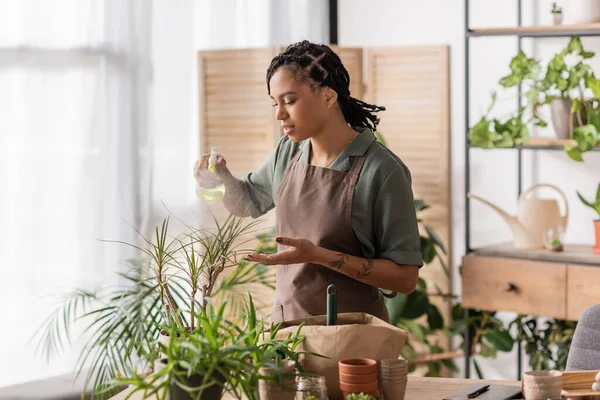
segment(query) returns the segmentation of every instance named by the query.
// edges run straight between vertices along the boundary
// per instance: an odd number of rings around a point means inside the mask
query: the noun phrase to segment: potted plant
[[[85,389],[91,388],[97,398],[109,398],[122,389],[115,379],[119,377],[146,376],[153,372],[153,368],[174,342],[183,344],[199,340],[208,323],[223,320],[212,316],[214,309],[207,309],[211,301],[223,300],[225,293],[235,294],[241,288],[273,288],[273,276],[270,270],[244,261],[242,256],[250,252],[242,247],[245,243],[241,236],[251,232],[261,221],[249,221],[230,215],[222,222],[215,220],[215,229],[198,229],[185,224],[185,232],[173,237],[169,230],[169,216],[156,228],[153,238],[140,235],[142,244],[118,242],[136,248],[142,256],[138,259],[130,261],[128,271],[118,273],[122,282],[118,285],[104,287],[97,291],[77,290],[67,295],[66,299],[46,321],[35,338],[47,359],[59,354],[70,340],[74,330],[84,330],[82,349],[76,368],[79,376],[85,370]],[[226,310],[227,314],[234,315],[236,310],[245,309],[248,296],[230,295]],[[229,269],[233,272],[221,280],[222,273]],[[174,360],[166,364],[169,368],[182,360]],[[265,240],[261,240],[258,247],[263,247]]]
[[[510,61],[510,73],[499,80],[499,85],[504,88],[511,88],[521,85],[528,88],[524,93],[525,103],[513,114],[504,119],[491,117],[491,112],[495,104],[497,93],[493,91],[490,108],[469,131],[468,139],[472,146],[483,148],[514,147],[529,142],[529,125],[544,127],[548,125],[541,113],[543,106],[550,105],[553,126],[558,139],[571,139],[565,146],[565,151],[572,160],[583,161],[582,153],[590,150],[600,142],[600,84],[587,60],[593,57],[594,53],[585,50],[578,36],[573,36],[566,47],[555,55],[548,64],[544,72],[538,59],[527,57],[522,50]],[[592,97],[586,97],[589,91]]]
[[[179,338],[169,342],[168,346],[160,346],[165,355],[160,361],[153,374],[147,377],[134,374],[130,377],[118,378],[113,382],[118,385],[129,385],[127,396],[137,392],[143,392],[144,397],[154,393],[161,395],[169,392],[171,400],[219,400],[225,391],[239,399],[255,400],[260,380],[269,380],[281,385],[289,379],[290,373],[284,374],[280,366],[283,360],[296,367],[291,373],[292,378],[296,375],[296,370],[302,371],[298,356],[305,353],[297,350],[304,338],[300,335],[301,327],[293,334],[282,340],[273,339],[279,329],[279,325],[265,329],[265,324],[257,319],[251,295],[242,320],[230,321],[225,316],[225,302],[217,308],[210,302],[195,315],[199,329],[192,331],[174,325],[167,329],[170,336]],[[269,374],[259,372],[268,370]]]
[[[561,25],[563,20],[563,14],[562,7],[558,6],[556,2],[553,2],[552,6],[551,13],[553,17],[553,24],[556,25]]]
[[[599,184],[596,192],[596,196],[594,200],[589,201],[584,198],[578,190],[577,195],[583,204],[593,209],[598,215],[598,219],[594,220],[595,232],[595,246],[593,247],[593,251],[600,254],[600,184]]]

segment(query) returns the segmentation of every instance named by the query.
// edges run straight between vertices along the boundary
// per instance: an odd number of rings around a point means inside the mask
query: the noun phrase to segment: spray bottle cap
[[[215,147],[214,146],[211,150],[210,156],[209,159],[209,164],[214,164],[216,163],[217,153],[217,148]]]
[[[212,172],[214,172],[216,165],[217,152],[217,148],[215,147],[213,147],[210,154],[208,164],[208,170]]]

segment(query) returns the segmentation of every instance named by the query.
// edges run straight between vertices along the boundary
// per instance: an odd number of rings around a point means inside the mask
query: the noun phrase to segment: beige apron
[[[278,235],[291,238],[308,239],[316,245],[330,250],[355,256],[363,257],[361,246],[352,228],[352,206],[355,185],[366,157],[353,157],[350,170],[346,172],[309,165],[299,161],[300,151],[292,160],[287,168],[276,197],[276,215]],[[289,320],[326,314],[326,295],[328,285],[335,284],[337,289],[338,313],[351,312],[365,312],[388,322],[389,317],[381,292],[376,288],[321,265],[305,263],[277,266],[277,278],[275,299],[272,315],[272,321],[277,323],[284,319]]]

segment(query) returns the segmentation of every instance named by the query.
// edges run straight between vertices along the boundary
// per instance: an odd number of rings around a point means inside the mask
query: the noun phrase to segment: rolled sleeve
[[[389,259],[400,265],[413,265],[421,267],[423,262],[420,246],[420,237],[411,184],[410,171],[406,167],[394,169],[385,180],[379,190],[375,201],[374,222],[375,239],[379,244],[379,253],[376,258]]]

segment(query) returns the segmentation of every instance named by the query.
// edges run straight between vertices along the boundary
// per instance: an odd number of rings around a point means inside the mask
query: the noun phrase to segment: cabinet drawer
[[[512,311],[518,313],[552,317],[564,319],[566,315],[566,286],[567,264],[553,263],[517,259],[475,256],[470,255],[463,257],[462,272],[462,302],[464,308],[475,308],[492,311]]]
[[[586,266],[568,265],[567,276],[567,319],[572,320],[578,320],[583,310],[587,307],[594,304],[600,304],[600,291],[597,282],[600,282],[600,267]]]

